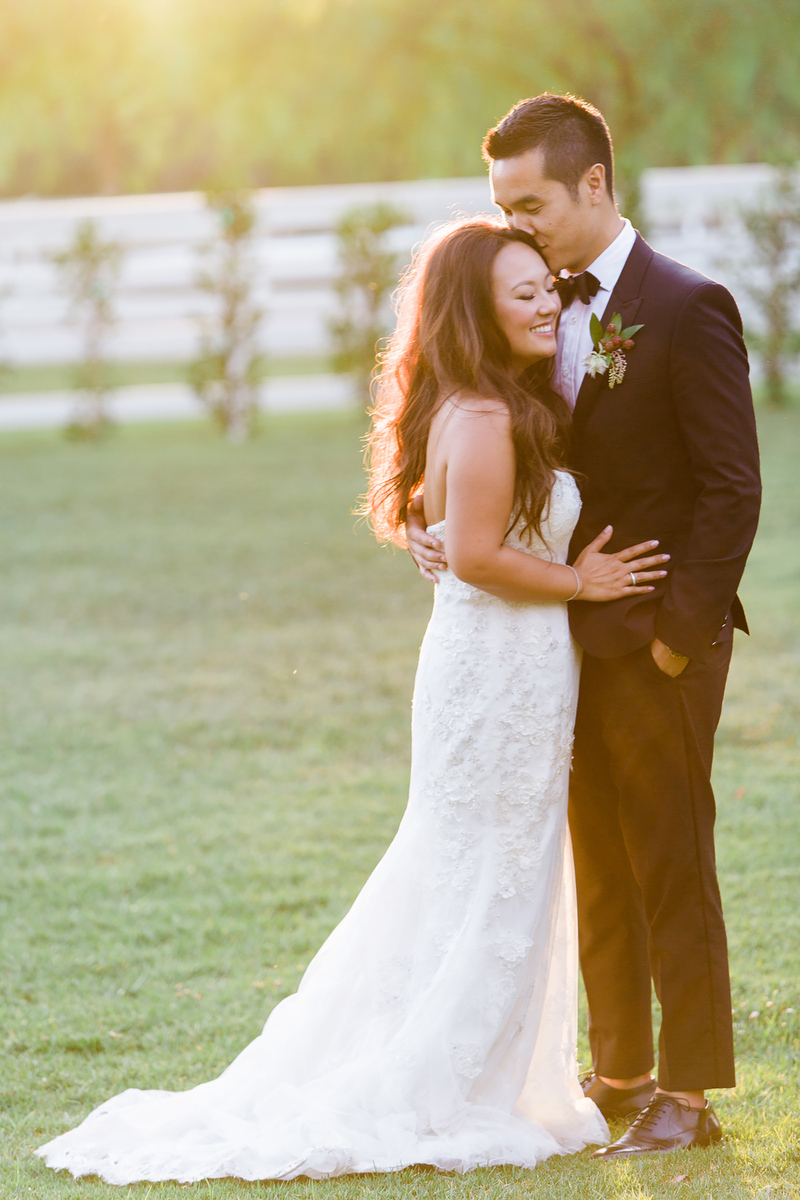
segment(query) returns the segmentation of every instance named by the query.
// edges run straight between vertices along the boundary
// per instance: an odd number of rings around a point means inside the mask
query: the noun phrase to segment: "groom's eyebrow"
[[[530,193],[514,199],[505,206],[511,209],[531,204],[543,205],[543,201],[540,196]],[[495,195],[492,201],[500,207],[505,207]]]

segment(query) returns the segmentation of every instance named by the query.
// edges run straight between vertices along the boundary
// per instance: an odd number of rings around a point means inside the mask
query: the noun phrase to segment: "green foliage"
[[[760,426],[766,485],[763,522],[742,591],[754,637],[738,636],[715,764],[720,872],[731,945],[739,1088],[714,1096],[728,1136],[720,1150],[681,1152],[609,1168],[580,1156],[550,1159],[534,1172],[491,1168],[461,1178],[416,1169],[393,1176],[254,1185],[233,1181],[116,1188],[47,1171],[30,1151],[126,1086],[184,1088],[217,1075],[259,1030],[275,1002],[292,991],[321,941],[342,917],[396,830],[408,792],[409,696],[432,595],[404,556],[385,551],[348,515],[362,486],[359,414],[270,418],[270,436],[232,450],[203,424],[121,428],[102,456],[43,432],[0,438],[4,620],[0,629],[0,703],[8,715],[0,771],[3,802],[0,1087],[0,1192],[5,1200],[236,1198],[258,1194],[297,1200],[658,1200],[678,1194],[691,1200],[796,1200],[800,1190],[800,933],[796,849],[800,835],[800,628],[798,624],[800,412],[762,410]]]
[[[386,249],[385,236],[391,229],[411,222],[411,216],[395,206],[381,202],[373,205],[353,208],[342,217],[336,227],[341,273],[334,286],[341,303],[341,315],[331,321],[329,326],[335,346],[334,369],[354,375],[362,405],[367,407],[370,397],[370,383],[375,370],[380,341],[388,332],[386,307],[389,295],[397,284],[400,259],[398,255]]]
[[[787,403],[786,368],[790,360],[800,354],[800,326],[796,319],[797,300],[800,295],[800,187],[797,170],[783,169],[761,205],[742,209],[741,214],[750,242],[748,261],[748,272],[741,277],[741,287],[756,304],[764,324],[763,332],[748,330],[748,341],[762,356],[765,374],[767,400],[779,408]]]
[[[642,167],[800,157],[800,86],[795,49],[800,38],[800,9],[794,0],[672,0],[668,5],[627,0],[494,0],[299,0],[173,0],[169,3],[121,0],[7,0],[0,11],[0,192],[66,194],[476,175],[483,170],[478,147],[486,129],[520,98],[548,89],[579,93],[602,108],[616,137],[617,181],[625,212],[639,225],[638,178]]]
[[[94,221],[86,218],[77,225],[73,241],[67,249],[51,256],[60,272],[64,289],[70,298],[71,316],[82,325],[83,357],[74,374],[74,385],[82,395],[77,415],[66,431],[73,437],[94,439],[106,432],[109,422],[104,403],[112,384],[103,343],[114,321],[112,299],[122,261],[122,246],[113,242],[105,242],[100,238]]]
[[[219,309],[214,318],[202,320],[200,354],[189,366],[189,381],[222,430],[232,441],[242,441],[253,434],[258,408],[259,383],[263,373],[262,357],[257,348],[257,333],[263,314],[253,301],[254,268],[252,242],[257,215],[250,194],[244,191],[220,191],[207,194],[207,203],[217,216],[220,230],[217,242],[205,248],[212,264],[199,275],[198,286],[215,298]]]

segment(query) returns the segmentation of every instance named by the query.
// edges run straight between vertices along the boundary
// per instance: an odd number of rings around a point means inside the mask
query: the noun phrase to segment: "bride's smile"
[[[557,350],[556,334],[561,306],[551,272],[541,256],[529,246],[520,242],[511,242],[501,249],[495,259],[492,272],[492,293],[497,321],[508,341],[514,365],[521,370],[542,358],[552,357]]]

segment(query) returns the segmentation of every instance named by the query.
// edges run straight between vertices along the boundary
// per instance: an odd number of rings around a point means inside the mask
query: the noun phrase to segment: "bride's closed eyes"
[[[556,327],[561,305],[555,287],[553,275],[540,255],[527,243],[511,242],[500,250],[494,261],[492,275],[492,290],[498,324],[507,338],[515,366],[522,370],[539,359],[553,356],[556,351]]]
[[[518,294],[516,298],[527,301],[531,301],[536,299],[538,294],[535,290],[529,292],[524,294]],[[543,293],[549,295],[554,295],[557,289],[553,286],[543,289]]]

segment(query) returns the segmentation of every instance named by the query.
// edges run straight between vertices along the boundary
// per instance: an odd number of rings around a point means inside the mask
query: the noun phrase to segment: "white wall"
[[[17,364],[74,361],[79,355],[78,331],[71,323],[50,255],[68,245],[78,221],[91,216],[104,236],[124,244],[126,251],[116,307],[118,322],[110,338],[109,353],[118,360],[186,360],[196,351],[198,313],[208,312],[214,301],[195,287],[201,246],[214,234],[214,223],[198,193],[103,198],[42,200],[28,199],[0,202],[0,357]],[[321,354],[328,348],[327,320],[337,309],[331,285],[337,271],[335,239],[331,231],[338,217],[353,205],[384,199],[410,212],[410,224],[392,232],[393,247],[406,254],[432,224],[460,215],[492,211],[487,179],[481,178],[262,190],[257,195],[258,302],[268,315],[261,330],[265,352],[280,355]],[[736,215],[737,205],[755,202],[774,174],[764,164],[651,170],[644,174],[643,188],[652,244],[658,249],[726,283],[741,302],[746,318],[753,318],[732,260],[741,256],[743,241]]]
[[[0,202],[0,356],[18,364],[74,361],[80,354],[77,328],[69,322],[67,306],[51,256],[68,244],[79,221],[89,217],[96,221],[102,237],[122,243],[126,250],[115,309],[118,321],[109,341],[109,355],[118,360],[186,360],[196,352],[198,314],[210,312],[214,300],[196,288],[200,249],[215,233],[215,224],[198,193],[103,198]],[[320,354],[328,348],[327,322],[337,307],[331,284],[337,273],[337,250],[332,229],[340,215],[353,206],[383,199],[409,212],[411,223],[392,232],[393,247],[407,253],[432,223],[491,209],[485,178],[386,184],[263,190],[255,195],[259,221],[255,249],[258,282],[257,301],[268,315],[261,330],[265,351],[281,355]]]

